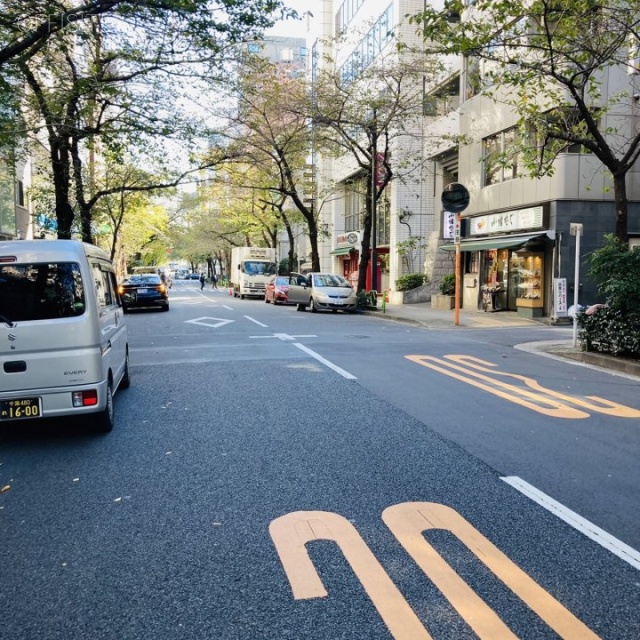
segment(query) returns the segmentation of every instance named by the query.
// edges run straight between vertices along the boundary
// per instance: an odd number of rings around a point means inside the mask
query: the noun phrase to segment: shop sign
[[[336,237],[336,242],[337,246],[341,246],[348,245],[353,246],[357,245],[360,241],[360,236],[359,232],[354,231],[341,234]]]
[[[554,278],[554,299],[555,313],[557,317],[567,317],[567,282],[566,278]]]
[[[457,214],[451,212],[443,211],[443,221],[442,226],[443,234],[442,238],[445,239],[451,240],[454,238],[456,229],[456,222]]]
[[[489,214],[470,218],[470,236],[485,235],[490,233],[505,232],[509,232],[539,228],[543,227],[543,206],[537,206],[528,208],[493,214]]]

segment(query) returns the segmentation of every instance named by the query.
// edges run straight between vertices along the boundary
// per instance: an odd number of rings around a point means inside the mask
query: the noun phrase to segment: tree
[[[296,17],[296,12],[287,9],[277,0],[216,0],[193,0],[186,2],[170,0],[79,0],[63,4],[56,0],[4,0],[0,17],[0,68],[6,67],[17,59],[25,61],[39,53],[51,38],[62,32],[74,32],[81,24],[98,16],[110,15],[122,20],[134,19],[144,22],[157,33],[167,21],[187,26],[194,38],[202,42],[226,35],[236,40],[249,32],[260,31],[273,25],[273,15]],[[228,15],[229,21],[225,20],[221,15]]]
[[[322,232],[318,225],[318,213],[322,205],[308,199],[308,189],[304,182],[304,174],[311,149],[311,131],[309,125],[309,98],[305,79],[294,73],[292,67],[286,64],[274,64],[257,56],[245,58],[237,81],[229,98],[232,107],[220,115],[230,124],[220,135],[228,141],[228,155],[246,170],[245,188],[254,191],[251,201],[258,204],[252,208],[252,216],[260,211],[271,216],[277,224],[264,225],[265,232],[271,229],[270,247],[275,245],[278,228],[285,227],[289,240],[289,267],[294,268],[294,234],[291,224],[302,220],[307,228],[314,271],[321,269],[317,242]]]
[[[313,139],[315,148],[322,153],[349,161],[353,167],[354,183],[365,190],[365,209],[363,213],[361,253],[358,274],[358,290],[365,290],[371,254],[374,211],[377,219],[378,207],[388,185],[394,180],[405,181],[418,173],[424,160],[422,123],[424,86],[436,82],[441,68],[436,58],[410,54],[405,50],[401,56],[397,52],[380,57],[366,68],[348,75],[337,69],[333,61],[328,57],[314,84],[310,114],[313,125]]]
[[[261,29],[272,24],[274,12],[283,11],[279,0],[220,0],[217,4],[221,12],[211,11],[211,3],[197,0],[187,3],[173,1],[155,0],[151,3],[113,3],[120,11],[103,11],[100,18],[83,15],[81,28],[57,28],[22,55],[15,55],[9,72],[24,80],[31,96],[32,118],[28,132],[37,140],[42,121],[45,126],[55,199],[59,238],[70,237],[76,209],[80,215],[83,240],[91,241],[91,209],[98,198],[109,194],[97,194],[87,187],[84,160],[88,152],[101,146],[113,152],[137,145],[158,146],[158,140],[176,138],[186,145],[199,135],[206,136],[206,127],[180,109],[169,89],[203,75],[209,77],[220,67],[226,48],[245,37],[259,37]],[[147,186],[156,189],[177,184],[199,166],[186,171],[175,162],[164,183]],[[31,16],[23,11],[24,23],[37,18],[41,4],[32,3],[25,8],[36,12]],[[3,31],[0,23],[0,38],[11,39],[11,31]],[[44,1],[45,11],[59,6]],[[6,92],[13,97],[21,85],[16,81],[13,92]]]
[[[640,155],[640,132],[629,125],[634,119],[629,86],[637,82],[636,69],[640,47],[638,31],[640,4],[635,0],[610,0],[604,3],[593,0],[533,0],[527,3],[516,0],[479,0],[469,7],[460,0],[448,0],[443,10],[427,6],[411,19],[421,27],[428,50],[437,55],[463,55],[467,61],[470,89],[511,107],[518,117],[519,139],[517,146],[530,175],[534,177],[553,174],[556,155],[570,146],[579,147],[598,158],[612,178],[615,203],[615,235],[625,243],[628,237],[628,222],[626,177]]]

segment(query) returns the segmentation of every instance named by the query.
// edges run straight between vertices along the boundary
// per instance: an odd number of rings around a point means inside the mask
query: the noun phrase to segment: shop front
[[[514,311],[525,317],[533,318],[551,314],[551,293],[553,266],[555,251],[555,232],[544,228],[542,206],[498,214],[490,214],[469,218],[469,237],[461,239],[460,246],[463,257],[463,306],[474,306],[485,311]],[[455,245],[447,245],[441,248],[455,252]],[[503,233],[511,229],[513,233]]]
[[[358,248],[360,241],[360,234],[357,232],[350,232],[336,236],[336,240],[337,246],[330,253],[338,264],[334,269],[335,273],[342,274],[345,278],[351,282],[354,287],[357,287],[358,277],[359,252]]]

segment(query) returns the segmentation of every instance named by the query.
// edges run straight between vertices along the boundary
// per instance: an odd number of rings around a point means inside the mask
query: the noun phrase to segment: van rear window
[[[85,295],[79,263],[66,263],[0,264],[0,316],[12,322],[64,318],[82,315],[85,310]]]

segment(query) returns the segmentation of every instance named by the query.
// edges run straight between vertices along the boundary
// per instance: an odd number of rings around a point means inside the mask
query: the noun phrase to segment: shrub
[[[447,295],[455,295],[455,288],[456,278],[455,274],[446,274],[443,278],[439,286],[440,294]]]
[[[640,358],[640,280],[637,275],[640,271],[640,250],[631,250],[614,236],[608,235],[605,239],[605,245],[591,254],[589,274],[598,282],[598,290],[605,300],[605,305],[593,313],[582,312],[577,315],[577,322],[580,328],[579,337],[585,350],[595,350],[620,356]]]
[[[407,291],[419,287],[425,283],[425,275],[420,273],[414,273],[402,276],[396,280],[395,285],[397,291]]]

